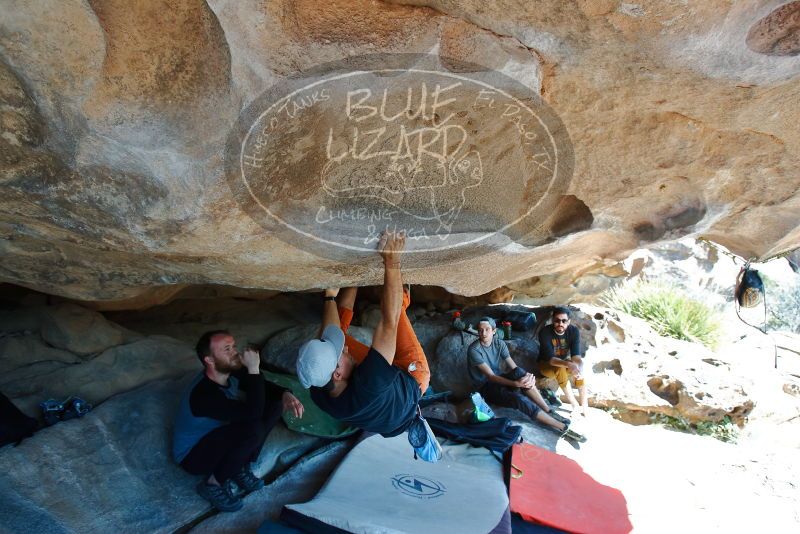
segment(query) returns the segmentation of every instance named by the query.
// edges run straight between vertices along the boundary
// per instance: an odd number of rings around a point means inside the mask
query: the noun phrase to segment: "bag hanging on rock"
[[[739,274],[735,291],[735,297],[741,307],[746,308],[752,308],[757,306],[763,301],[764,289],[764,284],[757,270],[749,268],[749,264],[743,268]]]

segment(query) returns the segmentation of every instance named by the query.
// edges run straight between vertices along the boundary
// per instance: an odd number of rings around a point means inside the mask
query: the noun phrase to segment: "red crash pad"
[[[578,534],[600,533],[605,534],[627,533],[632,530],[625,498],[619,490],[599,483],[590,476],[573,460],[529,444],[513,445],[510,490],[511,511],[519,514],[523,519]]]

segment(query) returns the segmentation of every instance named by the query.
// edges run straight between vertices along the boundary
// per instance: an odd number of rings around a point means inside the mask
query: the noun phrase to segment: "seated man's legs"
[[[588,395],[585,382],[585,376],[583,372],[583,359],[579,356],[572,356],[570,359],[580,367],[580,380],[576,380],[576,386],[578,387],[580,404],[581,406],[583,415],[587,415],[588,409]]]
[[[228,424],[211,431],[198,442],[180,464],[187,472],[197,475],[213,476],[218,484],[222,484],[244,469],[249,470],[249,464],[257,459],[268,434],[281,418],[282,404],[273,402],[266,406],[263,418],[249,421]]]
[[[275,399],[271,400],[268,396],[265,400],[265,404],[264,413],[261,420],[266,430],[265,438],[279,421],[283,413],[283,404],[281,399]],[[258,453],[256,455],[257,458]]]
[[[408,372],[417,381],[423,394],[428,388],[430,381],[430,372],[427,359],[405,311],[410,304],[410,294],[404,290],[402,307],[397,330],[396,351],[393,365]],[[412,363],[414,370],[408,369]]]
[[[557,367],[545,362],[540,362],[540,371],[543,376],[556,380],[559,386],[563,390],[566,392],[566,388],[569,382],[569,373],[566,367]]]
[[[524,394],[540,407],[545,413],[550,413],[551,409],[548,403],[544,399],[539,391],[536,387],[526,388],[520,390]],[[522,368],[518,366],[511,371],[503,375],[504,378],[514,381],[524,377],[528,373]]]
[[[234,423],[217,428],[203,437],[192,449],[181,463],[182,467],[191,474],[208,476],[212,475],[217,483],[221,485],[241,471],[248,468],[249,463],[256,459],[268,433],[268,429],[262,420],[254,420],[246,422]]]
[[[563,431],[566,427],[564,423],[558,421],[546,413],[529,398],[517,390],[496,384],[488,382],[481,388],[480,392],[488,402],[518,410],[532,419],[551,427],[559,431]]]
[[[540,365],[540,371],[543,376],[554,379],[556,380],[559,386],[567,396],[568,400],[574,409],[578,408],[578,403],[573,394],[570,382],[570,374],[567,368],[553,366],[546,362],[542,362]]]

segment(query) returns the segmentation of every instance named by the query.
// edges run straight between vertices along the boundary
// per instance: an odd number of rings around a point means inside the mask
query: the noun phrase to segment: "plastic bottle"
[[[467,326],[461,318],[461,311],[455,311],[452,315],[453,320],[452,325],[455,330],[461,331],[465,330],[466,326]]]
[[[510,321],[502,321],[501,326],[504,336],[503,338],[506,340],[510,340],[511,338],[512,324]]]

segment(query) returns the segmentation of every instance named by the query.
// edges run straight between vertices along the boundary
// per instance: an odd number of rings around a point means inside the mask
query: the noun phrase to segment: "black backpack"
[[[38,426],[37,420],[28,416],[23,413],[4,395],[0,392],[0,447],[12,443],[19,444],[24,438],[29,437],[37,430]]]
[[[506,416],[475,424],[457,424],[433,418],[426,419],[435,434],[457,442],[468,443],[477,447],[484,447],[494,452],[503,453],[520,440],[523,427],[517,425],[513,425],[511,420]]]
[[[749,268],[747,264],[739,273],[735,293],[735,297],[741,307],[748,308],[754,308],[764,300],[764,284],[757,270]]]

